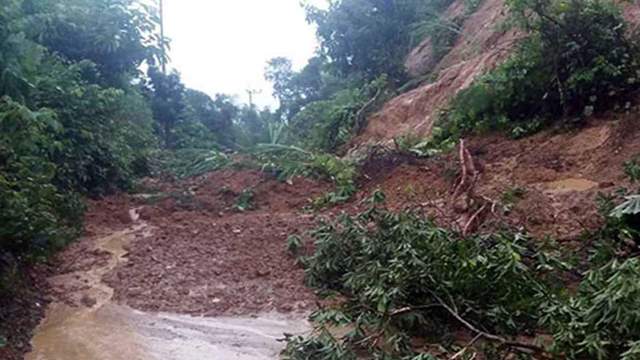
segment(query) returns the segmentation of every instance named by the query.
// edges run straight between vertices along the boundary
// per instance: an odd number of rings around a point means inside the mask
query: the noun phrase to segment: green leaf
[[[640,214],[640,195],[634,195],[626,197],[626,201],[621,204],[614,209],[609,215],[613,217],[620,218],[626,215],[635,215]]]

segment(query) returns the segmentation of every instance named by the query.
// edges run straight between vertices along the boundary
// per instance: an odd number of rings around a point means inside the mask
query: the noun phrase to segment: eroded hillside
[[[440,112],[459,91],[468,87],[479,76],[494,68],[508,57],[512,48],[523,37],[522,33],[508,24],[508,10],[503,0],[486,0],[481,2],[479,7],[472,14],[465,14],[465,1],[459,0],[453,3],[442,16],[446,19],[451,20],[462,17],[465,19],[460,27],[458,37],[448,53],[440,60],[436,62],[431,38],[424,39],[408,56],[405,65],[409,74],[415,78],[428,75],[432,78],[424,84],[387,102],[380,111],[370,116],[365,131],[353,141],[357,144],[381,142],[388,142],[396,138],[407,135],[418,136],[428,136],[431,132]],[[624,15],[634,28],[640,23],[640,8],[637,4],[624,2]]]

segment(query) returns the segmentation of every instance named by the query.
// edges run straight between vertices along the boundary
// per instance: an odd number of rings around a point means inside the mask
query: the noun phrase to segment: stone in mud
[[[97,300],[87,295],[84,295],[81,299],[80,301],[83,306],[91,308],[92,307],[96,305],[97,301]]]

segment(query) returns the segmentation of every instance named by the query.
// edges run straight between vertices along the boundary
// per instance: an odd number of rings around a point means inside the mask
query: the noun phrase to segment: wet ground
[[[230,317],[195,317],[187,315],[142,312],[114,302],[114,290],[102,280],[105,275],[127,262],[128,248],[133,241],[154,237],[154,228],[140,219],[136,209],[129,212],[131,225],[125,229],[108,235],[82,240],[93,244],[93,249],[83,248],[89,258],[91,253],[97,258],[87,266],[50,278],[52,287],[66,289],[65,295],[48,307],[45,318],[37,329],[32,342],[33,350],[26,356],[26,360],[119,360],[148,359],[152,360],[223,359],[251,360],[276,359],[283,346],[281,340],[285,334],[302,334],[310,329],[305,313],[285,314],[272,313]]]
[[[309,326],[303,315],[266,314],[248,317],[226,317],[210,318],[171,314],[152,314],[134,310],[128,307],[114,304],[109,302],[94,309],[74,309],[62,306],[54,306],[49,312],[44,322],[39,328],[33,341],[33,351],[27,355],[26,360],[167,360],[220,359],[256,360],[277,359],[283,345],[281,341],[284,333],[301,334],[306,332]]]
[[[319,301],[304,284],[304,272],[285,246],[289,234],[303,234],[324,217],[330,217],[341,211],[354,212],[362,208],[373,191],[383,189],[390,209],[416,208],[449,226],[465,214],[447,202],[460,173],[456,151],[434,159],[414,160],[397,157],[368,161],[361,171],[360,190],[351,202],[323,211],[306,211],[304,207],[331,188],[330,184],[308,179],[296,179],[288,185],[258,171],[225,170],[178,182],[151,180],[145,186],[145,196],[118,195],[90,203],[85,226],[87,235],[57,255],[39,278],[46,278],[49,286],[46,292],[51,305],[32,342],[34,349],[27,359],[228,359],[276,359],[282,334],[307,330],[306,316]],[[528,231],[535,238],[551,237],[570,249],[579,249],[583,231],[596,229],[602,224],[595,200],[599,193],[611,194],[620,187],[635,188],[626,178],[622,164],[640,153],[637,121],[599,123],[567,133],[541,133],[518,141],[495,135],[470,140],[468,146],[480,174],[475,193],[495,202],[478,231],[489,231],[504,224]],[[9,349],[9,359],[19,359],[26,350],[32,325],[22,325],[18,320],[40,318],[40,312],[33,314],[0,317],[7,324],[17,324],[21,338],[8,339],[14,348],[0,349],[0,359]],[[250,211],[240,211],[236,205],[240,195],[249,191],[254,194]],[[17,308],[30,309],[39,307],[42,301],[30,299]]]

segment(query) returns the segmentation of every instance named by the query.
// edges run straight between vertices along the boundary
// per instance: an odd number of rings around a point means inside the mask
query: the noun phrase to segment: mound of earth
[[[551,237],[560,241],[578,241],[585,230],[594,230],[602,226],[602,217],[598,212],[596,199],[600,193],[609,194],[620,188],[634,189],[624,172],[624,163],[640,154],[640,139],[637,135],[640,125],[636,120],[636,114],[617,115],[611,113],[605,117],[592,120],[583,127],[570,130],[548,130],[524,139],[516,140],[497,134],[467,138],[467,145],[480,175],[474,193],[494,202],[493,214],[486,219],[484,231],[495,230],[491,225],[501,226],[506,223],[516,228],[522,228],[537,238]],[[363,199],[378,188],[385,193],[388,207],[395,209],[417,208],[439,220],[443,225],[457,227],[456,221],[465,210],[450,204],[453,189],[460,176],[460,164],[457,150],[443,156],[430,159],[393,162],[385,161],[375,163],[363,171],[369,176],[357,198]]]
[[[224,170],[173,184],[156,184],[161,193],[151,197],[138,197],[138,210],[142,219],[152,227],[151,236],[141,237],[128,248],[128,261],[106,277],[106,282],[115,289],[115,300],[141,310],[170,312],[212,316],[227,314],[253,314],[272,311],[286,312],[307,310],[314,304],[315,298],[312,291],[304,287],[303,272],[286,249],[286,240],[289,235],[311,228],[316,222],[315,215],[305,213],[303,209],[313,199],[330,189],[330,185],[304,178],[296,178],[291,183],[281,182],[258,171],[242,171]],[[251,192],[251,209],[241,211],[235,206],[240,196],[247,191]],[[105,214],[92,214],[89,218],[100,219]],[[128,209],[110,210],[116,214]]]

